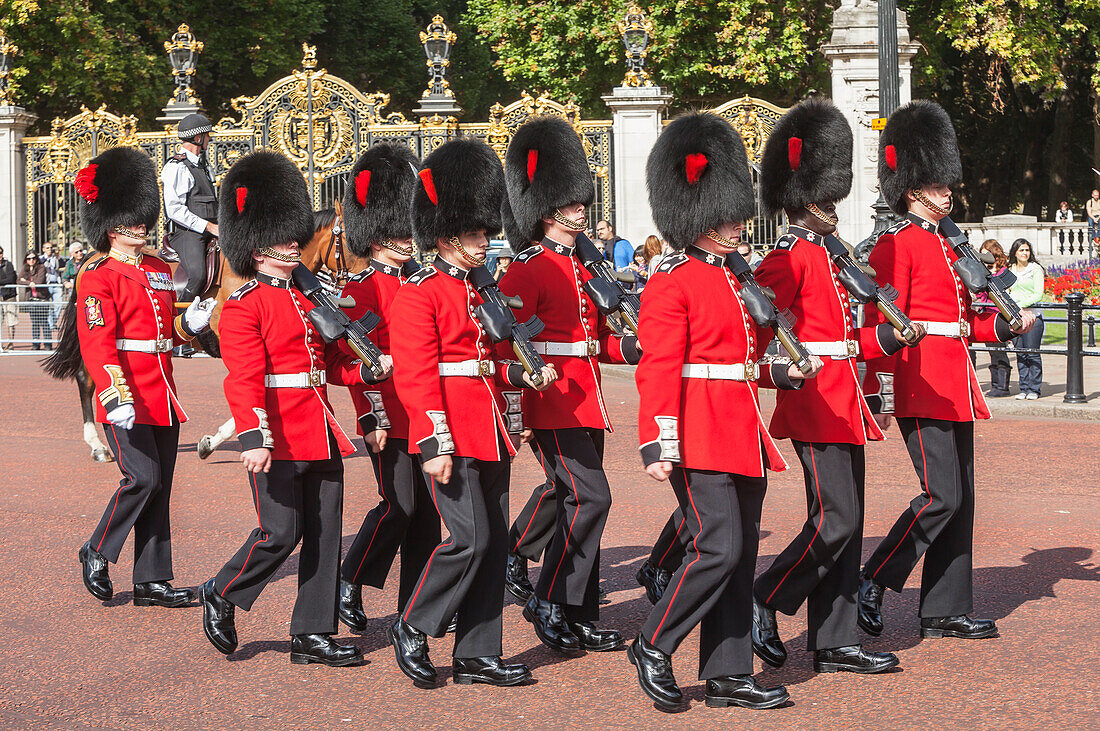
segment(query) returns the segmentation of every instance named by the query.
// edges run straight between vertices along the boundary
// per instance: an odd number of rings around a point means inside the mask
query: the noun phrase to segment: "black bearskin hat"
[[[145,223],[147,231],[152,235],[160,213],[161,203],[155,166],[147,155],[132,147],[114,147],[100,154],[76,174],[74,185],[80,197],[79,206],[83,230],[88,241],[97,251],[106,252],[110,249],[108,232],[116,226],[130,227]]]
[[[483,142],[473,137],[461,137],[443,144],[426,157],[419,172],[419,183],[414,188],[411,203],[413,233],[419,247],[425,252],[435,249],[438,239],[448,239],[464,232],[485,229],[490,238],[501,230],[501,201],[504,195],[504,176],[500,161],[495,152]]]
[[[507,194],[503,198],[501,206],[501,215],[504,234],[514,252],[519,253],[532,245],[532,238],[519,229],[512,211]]]
[[[542,240],[541,219],[559,207],[578,202],[589,207],[595,196],[595,188],[585,152],[577,133],[569,122],[559,116],[541,116],[527,121],[515,132],[505,155],[505,174],[507,185],[507,193],[519,230],[526,233],[525,239]]]
[[[381,143],[373,146],[360,156],[352,169],[343,200],[343,218],[348,246],[356,256],[369,259],[371,255],[370,243],[390,239],[404,239],[412,236],[412,226],[409,214],[409,202],[417,181],[416,169],[419,161],[405,144]]]
[[[952,122],[943,108],[934,102],[921,100],[912,102],[896,110],[889,118],[879,140],[878,178],[882,195],[894,212],[903,215],[907,212],[906,192],[931,185],[954,185],[962,180],[962,169],[955,131]]]
[[[294,241],[305,247],[314,234],[314,217],[309,195],[303,175],[287,157],[269,150],[260,150],[241,157],[226,174],[222,183],[219,211],[220,246],[232,270],[240,276],[251,276],[254,272],[253,251]]]
[[[650,205],[654,222],[663,237],[673,249],[682,250],[704,233],[725,223],[750,219],[755,215],[755,195],[744,144],[735,129],[724,119],[710,112],[697,112],[681,116],[668,125],[656,142],[647,160],[646,173]]]
[[[843,114],[830,102],[812,97],[800,103],[785,113],[767,139],[761,159],[761,195],[764,212],[770,216],[785,210],[798,210],[810,204],[840,201],[850,193],[853,177],[853,133]]]

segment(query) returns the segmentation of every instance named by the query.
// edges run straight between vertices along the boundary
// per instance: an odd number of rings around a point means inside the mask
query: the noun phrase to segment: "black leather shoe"
[[[768,688],[760,686],[752,675],[738,675],[706,680],[705,699],[706,706],[716,708],[735,706],[758,710],[772,708],[786,703],[791,697],[784,686]]]
[[[479,683],[500,686],[513,686],[526,684],[532,681],[532,675],[528,667],[522,664],[504,664],[499,656],[488,656],[473,658],[453,658],[453,681],[457,684],[466,684]]]
[[[621,649],[625,643],[620,633],[615,630],[600,630],[592,622],[568,622],[568,627],[579,640],[584,650],[598,652],[611,651]]]
[[[515,553],[509,553],[506,576],[506,588],[509,594],[519,602],[525,604],[534,593],[534,588],[528,577],[527,564],[527,559]]]
[[[138,606],[157,606],[173,608],[187,606],[194,598],[194,594],[191,589],[176,589],[167,582],[163,582],[147,582],[135,584],[133,594],[133,605]]]
[[[218,595],[213,578],[202,586],[200,593],[200,602],[203,608],[203,626],[205,635],[217,650],[227,655],[233,652],[237,648],[238,640],[235,625],[235,607],[232,603]]]
[[[640,634],[627,649],[627,657],[637,670],[639,682],[643,691],[656,705],[661,711],[672,712],[680,710],[683,704],[683,695],[674,678],[671,662],[671,657],[651,645]]]
[[[840,671],[864,674],[871,674],[880,673],[895,667],[899,664],[898,658],[891,653],[868,652],[858,645],[816,650],[814,654],[814,671],[820,673],[831,673]]]
[[[113,597],[113,586],[108,573],[108,560],[91,546],[89,541],[78,551],[78,558],[82,566],[82,576],[83,582],[88,591],[96,598],[102,601],[107,601]]]
[[[397,662],[402,672],[411,679],[416,687],[428,689],[436,687],[438,680],[437,672],[429,657],[426,635],[399,618],[387,632],[388,639],[394,648]]]
[[[523,609],[523,617],[532,624],[539,640],[550,649],[567,654],[578,654],[582,652],[581,641],[572,631],[565,619],[561,606],[539,598],[533,594]]]
[[[339,591],[338,612],[338,619],[353,632],[364,632],[367,627],[367,618],[363,610],[361,586],[341,579]]]
[[[302,664],[319,663],[333,667],[343,667],[363,664],[364,658],[359,649],[351,645],[338,645],[329,634],[301,634],[292,636],[290,660],[295,664]]]
[[[877,637],[881,635],[884,628],[881,611],[885,588],[867,576],[861,575],[859,588],[857,624],[860,629],[869,635]]]
[[[655,567],[647,560],[643,564],[636,574],[636,580],[646,591],[646,596],[652,604],[656,605],[665,591],[673,575],[668,571]]]
[[[972,619],[965,615],[956,615],[947,617],[921,618],[921,637],[926,638],[932,638],[953,637],[967,639],[984,639],[998,636],[998,628],[993,620]]]
[[[754,594],[753,599],[753,612],[752,639],[753,651],[759,658],[772,667],[781,667],[787,659],[787,652],[778,632],[776,619],[775,610],[765,605]]]

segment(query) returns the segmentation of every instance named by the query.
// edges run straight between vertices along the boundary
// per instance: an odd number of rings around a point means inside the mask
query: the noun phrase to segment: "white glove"
[[[126,430],[130,430],[135,422],[136,416],[136,412],[133,404],[126,403],[113,409],[107,413],[107,418],[110,423],[119,428]]]
[[[209,325],[216,303],[216,299],[212,298],[198,299],[192,301],[183,314],[184,323],[191,332],[198,333],[205,329]]]

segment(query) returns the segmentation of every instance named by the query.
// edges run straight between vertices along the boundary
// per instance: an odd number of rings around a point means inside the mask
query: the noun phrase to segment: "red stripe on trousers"
[[[679,582],[670,600],[665,613],[653,634],[649,644],[655,643],[666,619],[675,601],[684,580],[688,572],[699,559],[697,544],[697,538],[698,532],[693,537],[692,543],[693,547],[696,551],[696,557],[683,571]],[[700,527],[700,533],[702,529],[701,518],[694,503],[686,471],[681,465],[681,469],[685,482],[685,488],[688,494],[689,501],[695,514]]]
[[[766,604],[771,601],[774,595],[785,580],[790,574],[801,562],[805,558],[813,543],[817,539],[824,521],[824,507],[821,496],[819,479],[816,468],[816,460],[812,443],[810,443],[809,448],[816,492],[821,510],[819,520],[814,535],[811,539],[800,558],[790,567],[764,602]]]
[[[923,474],[922,487],[929,499],[928,503],[918,511],[913,520],[908,527],[896,546],[891,551],[872,575],[872,579],[876,577],[879,572],[905,540],[908,535],[920,516],[931,503],[931,495],[928,486],[928,471],[922,435],[920,431],[919,419],[915,419],[923,466]]]

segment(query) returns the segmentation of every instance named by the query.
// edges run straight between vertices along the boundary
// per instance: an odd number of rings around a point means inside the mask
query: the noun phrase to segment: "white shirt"
[[[193,231],[201,233],[206,230],[207,221],[198,216],[189,210],[186,205],[186,197],[194,183],[190,170],[183,163],[170,161],[164,167],[161,175],[167,216],[177,224]],[[199,164],[199,156],[191,151],[181,147],[180,150],[194,166]]]
[[[1060,209],[1056,211],[1055,218],[1055,222],[1062,223],[1073,223],[1073,212],[1069,209],[1064,210]]]

